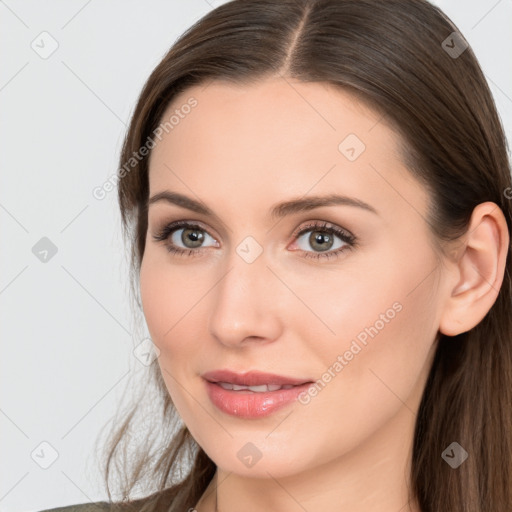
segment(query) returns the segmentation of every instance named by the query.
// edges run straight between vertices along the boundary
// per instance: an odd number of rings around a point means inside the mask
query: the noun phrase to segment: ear
[[[462,245],[453,267],[450,271],[453,278],[441,316],[439,330],[445,335],[454,336],[468,331],[480,323],[496,301],[503,280],[507,255],[510,241],[508,228],[503,212],[496,203],[490,202],[478,204],[473,211],[467,232],[463,237]]]

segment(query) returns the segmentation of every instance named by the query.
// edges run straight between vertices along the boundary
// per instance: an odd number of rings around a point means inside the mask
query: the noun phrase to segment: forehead
[[[161,124],[174,117],[173,126],[167,128],[166,133],[172,131],[173,137],[168,142],[178,145],[186,141],[192,133],[194,137],[209,138],[218,141],[230,138],[234,151],[252,140],[265,141],[269,143],[286,141],[288,145],[302,146],[305,141],[325,142],[325,146],[336,142],[348,133],[355,133],[363,140],[369,138],[369,134],[377,125],[381,126],[374,133],[374,137],[386,138],[386,147],[392,147],[396,135],[385,126],[382,116],[368,107],[353,95],[328,83],[314,82],[306,83],[287,78],[271,78],[248,85],[239,85],[217,80],[189,88],[173,98],[162,118]],[[193,100],[196,104],[193,110],[187,105]],[[229,151],[229,147],[223,147],[223,153]]]
[[[249,85],[238,85],[217,81],[188,88],[173,99],[162,118],[161,123],[174,119],[152,151],[150,163],[150,194],[169,188],[176,191],[190,194],[190,190],[208,203],[211,197],[222,201],[230,191],[240,198],[240,206],[247,205],[252,196],[278,200],[285,196],[300,196],[309,193],[341,192],[357,196],[370,203],[381,203],[391,196],[397,200],[397,185],[416,202],[423,191],[404,166],[399,153],[399,137],[385,122],[382,116],[345,91],[325,83],[305,83],[277,77]],[[192,109],[186,105],[196,104]]]

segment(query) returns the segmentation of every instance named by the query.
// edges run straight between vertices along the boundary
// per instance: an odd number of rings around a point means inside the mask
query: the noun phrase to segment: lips
[[[313,380],[308,378],[297,378],[256,371],[251,371],[244,373],[238,373],[225,369],[223,370],[217,370],[204,373],[202,377],[206,380],[213,383],[221,383],[245,387],[270,385],[271,386],[298,386],[307,383],[313,382]],[[273,388],[268,389],[273,391]]]
[[[251,371],[244,373],[237,373],[227,369],[207,372],[202,375],[206,388],[207,393],[211,401],[220,411],[242,419],[252,419],[263,418],[296,401],[301,393],[305,392],[313,383],[313,379],[290,377],[256,371]]]

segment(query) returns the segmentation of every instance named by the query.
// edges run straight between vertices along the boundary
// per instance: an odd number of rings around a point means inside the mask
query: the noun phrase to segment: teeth
[[[223,388],[229,390],[236,390],[234,391],[243,390],[249,390],[255,392],[262,392],[275,391],[281,389],[289,389],[295,386],[291,385],[282,385],[284,386],[268,384],[269,385],[247,386],[233,384],[229,383],[219,382],[217,384]]]

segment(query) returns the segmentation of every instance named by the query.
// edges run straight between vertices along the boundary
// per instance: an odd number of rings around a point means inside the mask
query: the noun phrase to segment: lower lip
[[[311,382],[296,386],[292,388],[265,392],[253,392],[249,390],[241,390],[237,391],[224,389],[220,385],[205,380],[208,394],[211,401],[217,408],[226,413],[237,417],[246,419],[266,417],[281,408],[297,400],[297,397],[315,383]]]

